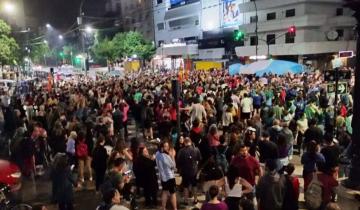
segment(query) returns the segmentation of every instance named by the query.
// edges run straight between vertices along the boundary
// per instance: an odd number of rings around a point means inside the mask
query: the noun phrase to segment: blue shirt
[[[69,138],[66,144],[66,152],[70,154],[75,155],[75,141],[76,140]]]
[[[173,179],[175,178],[175,174],[174,171],[176,167],[175,161],[167,154],[166,153],[162,153],[158,151],[155,156],[156,162],[160,176],[161,181],[164,182],[169,181],[167,180]]]
[[[325,163],[325,159],[323,155],[322,154],[318,152],[314,154],[308,153],[310,152],[305,152],[301,158],[301,162],[303,165],[303,169],[304,173],[311,173],[316,171],[316,163],[321,162]]]

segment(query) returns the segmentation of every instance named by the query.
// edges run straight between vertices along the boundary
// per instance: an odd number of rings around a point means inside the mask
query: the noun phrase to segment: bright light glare
[[[58,36],[60,40],[63,40],[63,36],[61,35]]]
[[[46,40],[42,41],[46,44],[49,42]]]
[[[51,26],[48,22],[46,25],[46,28],[51,28]]]
[[[249,58],[252,60],[257,60],[255,59],[262,60],[267,59],[267,56],[265,55],[262,55],[258,56],[250,56]]]
[[[93,28],[90,26],[86,26],[85,31],[88,33],[92,33],[93,32]]]
[[[5,12],[10,13],[14,13],[15,9],[15,5],[14,4],[9,2],[5,2],[4,4],[4,8]]]

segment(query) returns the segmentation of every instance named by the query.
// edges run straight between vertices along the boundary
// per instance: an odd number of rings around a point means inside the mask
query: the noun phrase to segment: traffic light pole
[[[335,98],[334,107],[333,122],[335,137],[337,137],[338,130],[337,128],[336,121],[338,109],[338,92],[339,76],[339,68],[335,68]]]

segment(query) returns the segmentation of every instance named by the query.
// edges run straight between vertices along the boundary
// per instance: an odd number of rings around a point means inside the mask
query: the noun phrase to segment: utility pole
[[[258,59],[258,13],[256,0],[252,1],[254,2],[256,19],[255,25],[255,29],[256,43],[256,62]]]
[[[360,12],[360,0],[345,0],[345,6],[351,9],[355,12],[354,16],[357,21],[356,29],[355,29],[357,36],[356,61],[355,72],[355,81],[353,97],[353,112],[352,129],[353,131],[352,136],[351,157],[351,162],[350,169],[349,178],[343,182],[344,186],[357,190],[360,190],[360,137],[359,139],[360,133],[360,71]]]
[[[88,51],[89,50],[85,49],[85,35],[83,17],[84,15],[83,10],[83,6],[86,0],[82,0],[80,4],[79,11],[79,17],[77,18],[77,22],[79,26],[80,42],[81,44],[82,54],[86,54],[84,60],[84,64],[85,76],[87,76],[88,66]]]

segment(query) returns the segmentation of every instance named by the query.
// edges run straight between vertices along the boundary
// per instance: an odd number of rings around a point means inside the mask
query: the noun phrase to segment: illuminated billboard
[[[223,27],[231,27],[236,26],[241,24],[242,20],[242,18],[240,14],[239,5],[239,1],[237,0],[223,0]]]

